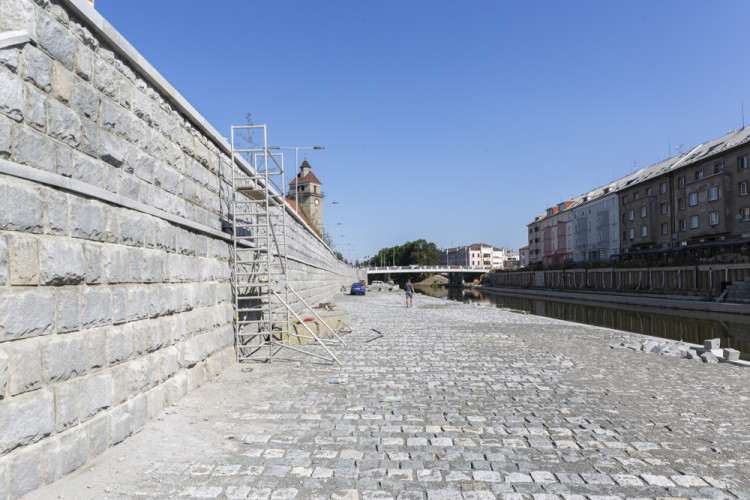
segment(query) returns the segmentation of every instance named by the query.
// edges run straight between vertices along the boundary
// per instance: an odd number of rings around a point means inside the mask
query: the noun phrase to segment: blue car
[[[366,291],[366,288],[364,284],[357,282],[359,283],[352,283],[350,291],[350,295],[365,295]]]

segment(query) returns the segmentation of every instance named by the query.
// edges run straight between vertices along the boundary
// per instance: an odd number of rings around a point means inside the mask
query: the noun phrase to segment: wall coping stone
[[[47,185],[104,201],[116,205],[148,214],[187,228],[229,241],[233,240],[231,236],[220,231],[177,215],[172,214],[151,206],[81,181],[31,167],[0,159],[0,173]]]
[[[0,173],[62,189],[125,208],[135,210],[167,221],[193,231],[202,233],[228,242],[232,242],[232,236],[223,232],[185,218],[167,212],[87,183],[53,173],[39,170],[35,168],[0,159]],[[323,269],[322,267],[292,256],[286,256],[289,260],[301,263],[311,267]],[[244,245],[245,243],[237,242]]]

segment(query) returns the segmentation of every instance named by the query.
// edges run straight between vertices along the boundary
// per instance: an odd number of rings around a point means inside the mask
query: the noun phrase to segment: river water
[[[583,300],[579,302],[549,298],[544,299],[534,296],[524,296],[522,291],[511,289],[506,293],[491,293],[459,288],[433,288],[416,286],[417,292],[436,297],[459,301],[469,301],[511,310],[590,325],[598,326],[702,345],[705,339],[721,338],[721,347],[730,347],[741,351],[741,359],[750,361],[750,316],[657,308],[622,306],[611,304],[591,304]]]

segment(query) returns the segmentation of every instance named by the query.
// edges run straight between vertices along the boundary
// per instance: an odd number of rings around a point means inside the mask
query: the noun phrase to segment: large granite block
[[[37,488],[41,485],[42,463],[42,447],[36,446],[19,452],[10,458],[9,473],[9,498],[16,499]]]
[[[75,74],[87,82],[91,80],[93,72],[93,53],[90,48],[80,44],[77,44],[74,62]]]
[[[0,342],[15,339],[34,336],[52,334],[54,325],[55,307],[54,294],[52,290],[39,290],[41,291],[16,292],[0,297]],[[28,311],[34,311],[34,314],[28,314]]]
[[[83,245],[80,241],[58,238],[42,239],[39,246],[39,263],[41,284],[48,285],[76,285],[84,282],[86,270],[86,265]]]
[[[14,144],[14,161],[20,164],[51,172],[55,170],[55,147],[54,142],[45,135],[26,126],[19,125],[15,127]]]
[[[18,30],[24,30],[30,33],[36,33],[37,10],[32,0],[0,0],[0,32]]]
[[[10,160],[11,156],[11,148],[12,140],[13,122],[7,117],[0,114],[0,159]],[[0,90],[1,94],[4,90]],[[0,99],[0,107],[2,102]]]
[[[81,320],[83,328],[91,328],[111,324],[112,320],[112,298],[111,289],[94,287],[85,289],[81,295]]]
[[[93,81],[96,88],[107,96],[116,101],[119,99],[119,86],[120,78],[114,67],[105,60],[101,58],[95,58],[94,65],[94,76]]]
[[[129,359],[133,353],[133,326],[129,324],[118,327],[108,328],[105,335],[106,339],[106,356],[108,365],[113,365],[121,363]]]
[[[86,421],[95,415],[100,411],[109,408],[113,403],[113,381],[111,371],[104,371],[81,379],[79,387],[80,395],[80,403],[81,421]]]
[[[11,285],[38,285],[40,277],[39,252],[39,246],[37,237],[12,234],[9,239],[9,276]]]
[[[78,380],[71,380],[64,383],[54,385],[54,406],[55,428],[56,432],[61,432],[66,429],[79,423],[79,384]]]
[[[104,233],[104,216],[102,208],[99,204],[74,197],[71,201],[70,214],[71,232],[73,236],[93,240],[102,240]]]
[[[51,91],[52,75],[52,59],[46,54],[36,47],[30,44],[26,44],[23,48],[21,53],[22,67],[23,69],[22,74],[25,80],[31,82],[41,90],[47,93]]]
[[[88,433],[88,444],[89,454],[92,458],[104,452],[108,446],[107,431],[107,417],[105,415],[91,421],[87,427]]]
[[[72,92],[72,98],[71,100],[72,108],[80,114],[94,122],[97,122],[99,118],[101,105],[101,95],[87,84],[82,82],[77,82],[73,85]]]
[[[0,349],[0,400],[5,398],[7,389],[8,381],[8,371],[9,366],[8,361],[8,356],[5,351],[1,346]]]
[[[47,95],[30,84],[27,84],[26,89],[25,116],[25,120],[28,125],[45,133],[47,127],[46,104]]]
[[[10,378],[11,383],[9,389],[10,395],[16,395],[37,389],[41,387],[43,382],[41,358],[41,344],[35,338],[11,343],[8,347],[9,361],[11,377]]]
[[[133,417],[124,406],[116,409],[108,414],[108,433],[110,446],[121,442],[133,433]]]
[[[43,202],[46,226],[48,234],[63,235],[67,235],[69,231],[68,214],[68,195],[64,192],[53,189],[45,189]],[[71,152],[63,146],[57,146],[56,151],[58,160],[57,163],[58,173],[61,174],[61,165],[60,161],[61,155],[65,156],[64,151]]]
[[[72,147],[76,147],[81,143],[82,131],[82,123],[80,118],[73,110],[56,100],[52,99],[47,101],[47,110],[49,121],[49,132],[51,137],[55,138]]]
[[[45,445],[43,454],[45,483],[49,484],[59,479],[63,476],[75,470],[84,464],[88,458],[88,439],[87,430],[82,427],[66,434],[60,438],[56,438]]]
[[[45,343],[42,349],[42,361],[44,380],[48,383],[60,382],[86,373],[86,341],[84,332],[61,336],[56,336]]]
[[[52,433],[54,428],[53,403],[53,394],[51,390],[43,389],[0,401],[0,455],[15,449],[38,441]]]
[[[64,104],[70,104],[72,97],[74,81],[74,77],[72,73],[65,68],[59,61],[53,61],[52,82],[52,96]]]
[[[72,35],[62,26],[57,22],[47,17],[42,17],[39,27],[40,37],[39,43],[53,58],[61,62],[68,70],[72,71],[76,47],[76,42]]]

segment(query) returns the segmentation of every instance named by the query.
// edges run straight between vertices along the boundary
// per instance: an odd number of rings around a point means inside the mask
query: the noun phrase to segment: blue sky
[[[750,124],[749,1],[472,1],[362,1],[96,0],[96,8],[219,132],[229,135],[230,124],[241,125],[250,111],[256,124],[268,124],[269,145],[326,147],[306,155],[326,195],[325,222],[338,248],[350,259],[369,257],[382,248],[421,238],[443,247],[480,242],[516,249],[526,244],[526,225],[546,208],[665,158],[680,145],[685,149],[742,127],[742,104],[747,105]],[[293,152],[285,161],[289,169],[294,163]]]

